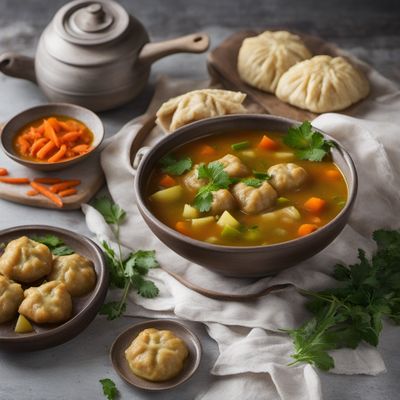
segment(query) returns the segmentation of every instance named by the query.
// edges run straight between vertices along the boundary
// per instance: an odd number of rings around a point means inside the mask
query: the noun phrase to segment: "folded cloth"
[[[363,119],[336,114],[325,114],[315,119],[312,125],[323,130],[341,142],[353,157],[359,174],[359,191],[354,210],[346,227],[333,243],[316,256],[280,273],[276,276],[257,280],[227,278],[213,273],[180,257],[165,246],[151,233],[138,213],[133,187],[134,171],[131,166],[130,155],[131,144],[142,125],[139,119],[128,124],[114,137],[102,154],[102,163],[111,197],[127,211],[128,218],[121,230],[122,243],[128,248],[156,249],[158,260],[164,268],[178,273],[204,287],[237,293],[250,293],[278,283],[291,283],[290,287],[249,302],[228,302],[207,298],[185,287],[162,269],[150,270],[150,276],[160,289],[160,295],[154,299],[145,299],[131,292],[126,314],[148,316],[172,315],[179,318],[206,323],[210,335],[218,344],[220,354],[211,372],[219,378],[198,397],[204,399],[226,398],[235,399],[276,399],[317,400],[322,398],[318,375],[313,367],[304,364],[288,367],[293,349],[291,340],[278,329],[296,327],[309,316],[304,307],[304,299],[294,288],[320,290],[335,284],[331,277],[332,267],[336,262],[351,263],[355,261],[359,246],[369,252],[375,248],[370,238],[373,230],[381,228],[400,228],[393,217],[400,212],[399,181],[400,160],[395,151],[400,148],[399,115],[400,93],[394,91],[390,83],[372,70],[369,74],[375,95],[361,105],[357,115]],[[384,363],[376,349],[363,343],[355,350],[343,349],[332,352],[335,362],[334,373],[375,375],[385,371]],[[89,205],[82,205],[88,227],[99,239],[111,242],[115,239],[98,212]],[[163,92],[171,97],[190,89],[184,85],[173,85]],[[149,139],[151,144],[158,140],[161,134],[155,130]]]

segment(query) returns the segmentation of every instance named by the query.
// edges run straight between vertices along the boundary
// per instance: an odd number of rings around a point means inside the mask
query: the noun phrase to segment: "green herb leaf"
[[[74,254],[74,252],[69,246],[65,245],[55,247],[52,251],[53,255],[58,256],[64,256]]]
[[[37,242],[41,243],[45,245],[49,248],[53,255],[58,256],[63,256],[67,255],[74,254],[74,250],[65,244],[60,238],[56,236],[51,234],[46,234],[48,235],[40,236],[34,236],[36,235],[31,236],[31,239]]]
[[[243,142],[236,143],[231,145],[231,148],[236,151],[238,151],[246,149],[250,146],[250,142],[248,141],[241,141]]]
[[[112,200],[106,197],[102,197],[100,198],[96,198],[93,203],[93,207],[97,209],[101,213],[105,220],[109,224],[113,224],[118,225],[122,224],[126,216],[126,212],[117,204],[112,202]]]
[[[334,142],[327,140],[325,140],[322,134],[313,130],[310,121],[306,121],[298,127],[292,127],[288,129],[288,133],[283,139],[284,143],[290,147],[297,149],[296,155],[301,159],[319,162],[329,153],[331,148],[334,147]]]
[[[267,173],[260,172],[258,171],[254,171],[253,169],[253,174],[255,178],[263,180],[270,180],[272,177]]]
[[[192,167],[192,161],[190,157],[185,157],[179,160],[175,158],[172,154],[169,154],[161,158],[159,162],[162,167],[162,172],[177,176],[181,175]]]
[[[154,298],[158,296],[159,292],[159,290],[156,285],[152,281],[144,279],[141,283],[140,287],[137,288],[138,292],[142,297],[147,298]]]
[[[101,383],[103,391],[104,396],[109,400],[116,400],[119,393],[114,382],[110,379],[108,378],[104,378],[106,379],[101,379],[99,382]]]
[[[102,305],[99,312],[100,315],[106,315],[108,320],[113,320],[118,318],[122,316],[126,309],[126,303],[116,302],[118,301],[112,301],[114,302],[109,302]]]
[[[255,178],[245,178],[240,181],[244,183],[248,186],[254,187],[257,188],[261,186],[263,184],[264,180],[259,179]]]

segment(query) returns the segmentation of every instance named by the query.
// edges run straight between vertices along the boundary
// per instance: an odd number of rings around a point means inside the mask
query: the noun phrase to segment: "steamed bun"
[[[298,36],[285,31],[278,31],[274,32],[266,31],[257,36],[246,38],[243,42],[238,55],[238,62],[237,66],[239,75],[243,81],[252,86],[267,92],[274,92],[283,73],[287,71],[291,66],[312,56],[310,52]]]
[[[185,125],[195,121],[211,117],[229,114],[244,113],[247,111],[242,104],[247,94],[232,91],[215,89],[202,89],[189,92],[180,96],[173,98],[162,104],[156,115],[157,117],[156,122],[167,134]]]
[[[305,109],[318,113],[329,112],[344,109],[360,100],[368,95],[370,89],[369,82],[362,72],[358,71],[355,67],[342,57],[333,57],[325,55],[320,55],[304,61],[293,66],[281,77],[276,92],[276,96],[281,100],[300,108]]]

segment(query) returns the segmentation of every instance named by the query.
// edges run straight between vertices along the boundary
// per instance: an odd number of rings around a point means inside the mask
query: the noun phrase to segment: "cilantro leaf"
[[[136,289],[138,290],[138,292],[142,297],[147,298],[152,298],[156,297],[159,293],[159,290],[156,285],[152,281],[144,279],[141,283],[140,287]]]
[[[105,220],[109,224],[113,224],[118,225],[122,224],[126,216],[126,213],[118,204],[114,203],[108,198],[104,196],[100,198],[96,198],[93,203],[93,207],[97,209],[101,213]]]
[[[264,181],[260,179],[256,178],[245,178],[244,180],[243,178],[241,182],[245,183],[248,187],[249,186],[257,188],[260,187],[263,183]]]
[[[45,245],[49,248],[53,255],[58,256],[63,256],[73,254],[75,253],[73,249],[66,245],[60,238],[56,236],[51,234],[46,234],[48,235],[41,236],[37,236],[35,235],[31,236],[31,239],[39,243],[41,243]]]
[[[190,157],[185,157],[178,160],[172,154],[168,154],[160,159],[159,163],[161,164],[162,168],[161,167],[162,172],[178,176],[189,170],[192,166],[192,161]]]
[[[65,245],[61,245],[56,247],[52,250],[52,254],[56,256],[64,256],[74,254],[74,252],[69,246]]]
[[[334,147],[334,143],[329,140],[325,140],[322,134],[313,130],[310,121],[304,121],[300,126],[288,128],[288,132],[282,141],[291,148],[297,149],[296,154],[300,159],[318,162],[322,161],[325,156],[329,153],[331,148]]]
[[[253,174],[255,178],[263,180],[270,180],[272,177],[267,173],[265,173],[257,171],[253,171]]]
[[[103,391],[104,396],[109,400],[116,400],[116,399],[119,394],[118,389],[117,389],[115,384],[111,379],[107,378],[103,379],[102,378],[99,382],[101,383]]]
[[[114,302],[109,302],[102,305],[99,312],[100,315],[106,315],[108,320],[113,320],[119,318],[125,312],[126,308],[126,303],[116,302],[118,301],[112,301]]]

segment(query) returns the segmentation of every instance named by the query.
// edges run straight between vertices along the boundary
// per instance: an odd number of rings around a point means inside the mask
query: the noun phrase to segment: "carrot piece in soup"
[[[258,147],[263,149],[266,150],[275,150],[279,147],[277,142],[265,135],[264,135],[258,145]]]
[[[45,159],[45,158],[52,150],[56,148],[56,146],[53,141],[50,140],[37,152],[36,156],[40,159]]]
[[[37,190],[37,191],[45,196],[59,207],[63,207],[63,203],[60,197],[52,192],[44,186],[36,182],[32,182],[30,183],[33,189]]]
[[[308,211],[312,213],[319,213],[324,209],[326,205],[326,201],[320,198],[316,197],[310,197],[304,204],[304,208]]]
[[[341,175],[339,171],[334,169],[330,169],[325,172],[327,178],[331,180],[339,180],[341,176]]]
[[[57,152],[51,157],[46,161],[51,162],[57,162],[61,160],[64,156],[67,150],[67,148],[65,144],[63,144]]]
[[[216,149],[211,146],[206,144],[202,146],[199,151],[199,154],[203,156],[211,156],[216,154]]]
[[[54,117],[50,117],[49,119],[48,117],[48,122],[52,127],[56,133],[58,133],[60,132],[62,128],[59,124],[59,121]]]
[[[43,125],[44,123],[45,130],[44,135],[53,142],[56,147],[60,147],[60,141],[57,135],[54,130],[52,125],[47,121],[49,120],[44,120]]]
[[[31,157],[35,155],[48,141],[48,139],[44,138],[40,138],[36,140],[35,141],[31,147],[30,151],[30,155]]]
[[[317,225],[313,224],[302,224],[298,229],[298,235],[301,236],[305,236],[317,230],[318,229]]]
[[[8,170],[5,168],[0,168],[0,176],[7,176],[8,174]]]
[[[190,231],[187,226],[186,222],[180,221],[178,221],[175,225],[175,229],[179,232],[187,236],[190,236]]]
[[[82,135],[82,133],[77,131],[72,131],[65,134],[61,137],[62,142],[64,143],[73,142],[80,138]]]
[[[20,136],[17,140],[17,143],[19,147],[19,149],[22,155],[27,155],[29,154],[30,144],[24,137]]]
[[[160,180],[160,185],[164,187],[171,187],[177,185],[177,183],[175,179],[170,176],[171,175],[165,174]]]
[[[76,146],[75,146],[71,149],[76,153],[81,154],[85,153],[89,151],[89,146],[86,144],[81,144]]]

